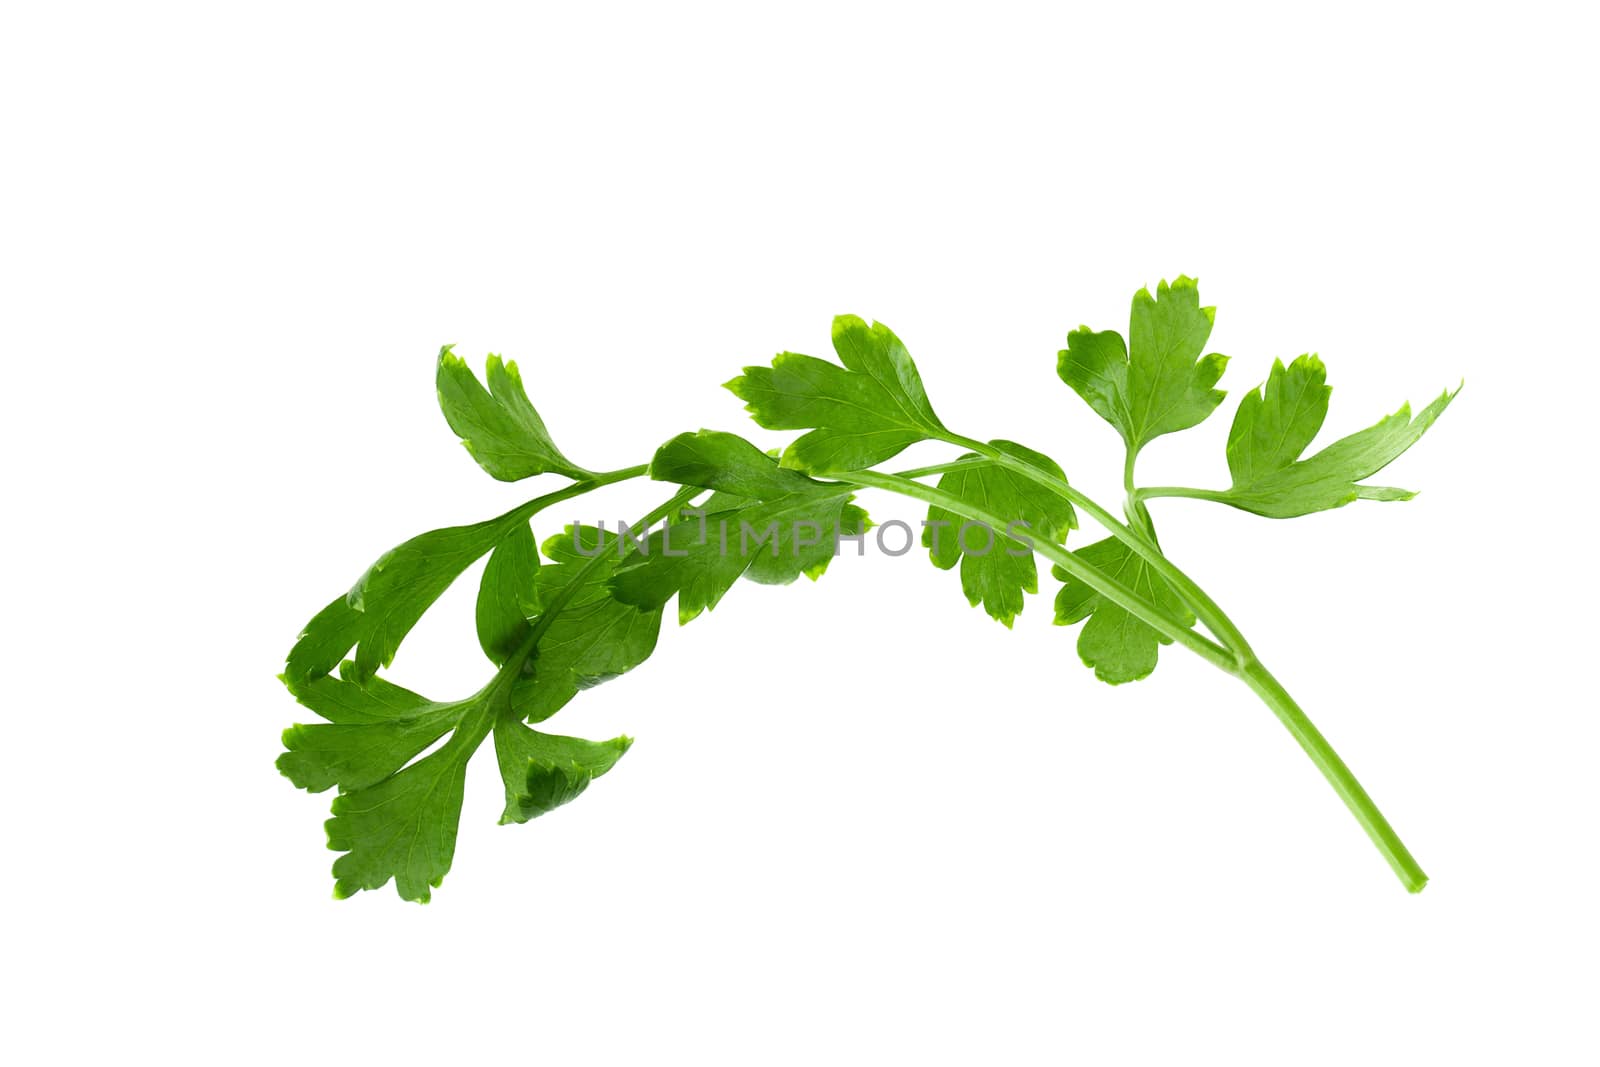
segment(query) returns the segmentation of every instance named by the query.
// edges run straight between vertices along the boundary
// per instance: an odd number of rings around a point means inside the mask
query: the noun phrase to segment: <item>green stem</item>
[[[991,465],[992,461],[988,457],[979,456],[960,459],[954,461],[895,472],[896,477],[912,479]]]
[[[450,737],[441,751],[450,750],[463,765],[469,761],[483,741],[489,734],[502,713],[509,707],[509,688],[502,684],[498,673],[482,693],[485,699],[470,701],[468,710],[454,728]]]
[[[1120,521],[1106,509],[1067,482],[982,442],[952,434],[947,441],[980,453],[999,465],[1033,481],[1073,504],[1091,517],[1148,563],[1193,609],[1199,618],[1218,640],[1232,652],[1239,668],[1255,662],[1254,653],[1241,631],[1203,589],[1170,561],[1150,540]]]
[[[649,471],[649,464],[645,463],[612,471],[595,474],[572,487],[585,486],[589,489],[596,488],[648,475]]]
[[[1409,892],[1418,893],[1427,885],[1428,878],[1385,817],[1343,760],[1279,682],[1259,662],[1236,672],[1268,706],[1328,781]]]
[[[1227,649],[1201,636],[1071,552],[1054,543],[1034,541],[1034,550],[1163,634],[1235,677],[1240,678],[1265,702],[1334,789],[1409,892],[1420,892],[1428,879],[1390,824],[1342,759],[1278,681],[1255,658],[1240,634],[1231,640]],[[857,470],[835,476],[844,482],[896,492],[940,507],[973,522],[986,523],[992,530],[1007,529],[1007,520],[932,487],[899,476]],[[1073,490],[1069,499],[1106,525],[1124,530],[1134,547],[1148,543],[1109,516],[1099,505]],[[1209,598],[1188,578],[1171,568],[1209,605]],[[1238,632],[1218,609],[1214,609],[1228,631]],[[1020,473],[1036,470],[1022,463]]]
[[[1046,541],[1035,540],[1034,550],[1109,600],[1134,614],[1164,636],[1182,645],[1230,673],[1235,669],[1235,657],[1229,650],[1208,639],[1062,546]],[[969,521],[986,525],[992,531],[1007,530],[1010,520],[974,506],[959,498],[935,488],[895,475],[869,471],[853,471],[829,476],[851,484],[888,490],[940,507]]]
[[[1133,497],[1141,506],[1144,500],[1161,497],[1174,498],[1190,498],[1227,503],[1229,498],[1226,493],[1219,491],[1185,487],[1167,486],[1156,486],[1133,490]]]
[[[582,495],[601,487],[648,474],[648,463],[614,471],[594,474],[587,478],[576,481],[563,488],[527,501],[507,514],[515,514],[525,519],[553,505]]]
[[[1125,451],[1124,476],[1125,501],[1124,510],[1130,526],[1159,545],[1154,535],[1154,525],[1148,511],[1137,495],[1135,488],[1135,466],[1138,453],[1136,448],[1128,447]]]

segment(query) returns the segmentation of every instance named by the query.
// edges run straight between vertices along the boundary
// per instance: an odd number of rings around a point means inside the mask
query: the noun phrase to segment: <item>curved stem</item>
[[[1089,515],[1142,558],[1192,607],[1200,620],[1234,655],[1240,668],[1255,661],[1255,655],[1244,635],[1203,589],[1170,561],[1151,541],[1120,521],[1107,510],[1067,482],[982,442],[952,434],[947,440],[951,443],[977,451],[999,465],[1031,480],[1070,502]]]
[[[991,465],[992,461],[988,457],[978,456],[964,458],[945,463],[932,465],[895,472],[896,477],[912,479]]]
[[[1257,662],[1242,669],[1238,674],[1269,707],[1328,781],[1409,892],[1419,893],[1427,884],[1428,877],[1347,765],[1279,682]]]
[[[1154,526],[1148,511],[1139,497],[1135,488],[1135,468],[1138,451],[1129,446],[1125,451],[1124,476],[1124,486],[1126,497],[1124,509],[1130,524],[1154,542]]]
[[[507,515],[514,514],[526,519],[553,505],[585,494],[600,487],[643,476],[648,473],[648,463],[610,472],[598,473],[574,482],[563,488],[529,500],[510,511]]]
[[[594,474],[585,481],[591,488],[595,488],[647,475],[649,471],[649,463],[631,466],[613,471]]]
[[[1036,540],[1033,545],[1035,551],[1112,602],[1129,611],[1163,636],[1188,648],[1222,669],[1232,672],[1236,669],[1235,656],[1227,649],[1206,638],[1065,548],[1052,542]],[[984,524],[992,530],[1007,530],[1010,520],[974,506],[948,493],[895,475],[869,471],[850,471],[829,476],[853,485],[885,489],[943,508],[969,521]]]
[[[1420,892],[1429,879],[1347,765],[1283,687],[1256,659],[1237,629],[1212,605],[1225,630],[1235,633],[1227,649],[1203,637],[1063,547],[1053,543],[1035,541],[1034,550],[1172,640],[1190,649],[1212,664],[1244,681],[1269,707],[1340,797],[1409,892]],[[832,476],[850,484],[884,489],[939,506],[970,521],[984,523],[992,529],[1007,529],[1007,520],[943,492],[899,476],[867,471],[856,471]],[[1049,488],[1071,490],[1067,498],[1100,521],[1136,549],[1150,544],[1110,516],[1097,503],[1051,478]],[[1211,600],[1186,576],[1171,568],[1207,605]],[[1044,474],[1026,465],[1003,464],[1022,473]]]

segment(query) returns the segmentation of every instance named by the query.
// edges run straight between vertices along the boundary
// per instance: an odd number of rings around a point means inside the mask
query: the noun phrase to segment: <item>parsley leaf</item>
[[[659,449],[651,463],[651,477],[716,491],[697,514],[683,516],[651,536],[641,552],[631,557],[610,583],[619,601],[658,611],[675,594],[679,600],[679,623],[686,623],[716,604],[741,575],[765,584],[788,584],[803,574],[814,579],[827,569],[839,537],[864,534],[869,520],[848,489],[816,481],[783,466],[749,442],[733,434],[704,430],[674,438]]]
[[[961,588],[972,606],[982,605],[988,614],[1009,628],[1024,606],[1023,593],[1038,593],[1037,570],[1033,553],[1034,537],[1060,544],[1077,524],[1070,502],[1014,472],[987,464],[949,471],[941,476],[937,488],[993,513],[1015,517],[1019,525],[1010,531],[982,531],[966,537],[962,528],[972,526],[938,504],[929,507],[922,540],[935,566],[947,570],[960,564]],[[1050,458],[1014,442],[995,439],[990,445],[1059,479],[1066,480],[1061,468]],[[1021,540],[1005,536],[1007,532],[1024,534]],[[961,459],[977,459],[975,453]]]
[[[392,878],[402,899],[426,903],[450,868],[457,838],[467,763],[486,734],[492,720],[487,697],[480,695],[468,703],[466,720],[440,749],[371,786],[336,796],[326,826],[329,849],[345,853],[334,862],[335,897],[346,898],[361,890],[379,889]]]
[[[296,724],[283,732],[282,739],[286,751],[277,759],[277,768],[298,787],[317,793],[337,785],[343,792],[365,788],[393,775],[458,723],[464,705],[436,703],[377,677],[362,686],[345,679],[325,675],[292,690],[301,704],[329,721],[317,724]],[[345,663],[346,674],[353,665]]]
[[[354,683],[354,663],[346,661],[340,664],[338,677],[328,675],[297,682],[284,675],[279,677],[300,704],[329,722],[341,724],[381,723],[417,717],[441,705],[379,677],[370,678],[359,684]]]
[[[497,480],[515,481],[550,471],[578,480],[591,474],[566,458],[554,444],[540,416],[527,397],[517,365],[490,354],[486,368],[487,390],[450,345],[440,350],[436,379],[438,399],[448,424],[481,467]]]
[[[1370,427],[1334,442],[1305,460],[1298,458],[1320,430],[1327,412],[1329,392],[1324,364],[1314,355],[1302,355],[1285,368],[1281,360],[1275,361],[1266,384],[1242,398],[1226,446],[1233,487],[1208,498],[1264,516],[1283,519],[1339,507],[1359,499],[1389,501],[1410,499],[1415,492],[1360,483],[1386,466],[1413,445],[1447,407],[1456,393],[1445,391],[1413,418],[1408,403]]]
[[[643,610],[614,598],[608,583],[618,564],[619,546],[617,535],[581,526],[546,540],[543,551],[551,563],[538,568],[536,584],[538,602],[549,605],[564,596],[562,608],[548,622],[524,674],[514,682],[511,693],[511,707],[530,723],[543,721],[564,707],[579,691],[617,677],[645,661],[655,649],[661,620],[660,610]]]
[[[1095,332],[1084,326],[1068,335],[1068,348],[1058,354],[1058,376],[1120,433],[1133,454],[1156,437],[1194,426],[1207,418],[1226,395],[1214,388],[1229,358],[1219,354],[1202,355],[1214,321],[1214,308],[1200,306],[1197,281],[1182,275],[1171,283],[1161,282],[1154,297],[1144,288],[1133,296],[1128,344],[1114,331]]]
[[[495,749],[506,792],[506,803],[500,824],[525,822],[571,801],[583,792],[593,780],[609,771],[633,743],[631,737],[621,736],[601,743],[535,731],[512,719],[502,719],[494,728]]]
[[[286,677],[296,684],[327,674],[354,646],[357,650],[353,671],[356,682],[369,679],[379,667],[390,665],[401,642],[424,613],[467,567],[520,527],[526,528],[528,504],[496,518],[480,523],[431,531],[407,541],[381,556],[345,595],[335,600],[309,621],[287,658]]]
[[[946,432],[930,404],[915,365],[902,342],[882,323],[869,324],[856,316],[843,315],[833,320],[833,344],[842,366],[814,357],[784,351],[773,359],[770,368],[750,367],[724,386],[741,399],[756,422],[766,428],[811,430],[790,444],[782,456],[782,466],[818,474],[870,467],[925,439],[938,437]]]
[[[1065,583],[1055,601],[1055,625],[1072,625],[1087,619],[1076,645],[1080,657],[1102,682],[1117,684],[1139,680],[1151,674],[1157,665],[1159,645],[1171,642],[1126,609],[1111,602],[1058,567],[1053,568],[1053,576]],[[1195,617],[1183,599],[1137,554],[1121,541],[1109,537],[1078,550],[1074,554],[1150,602],[1164,608],[1171,617],[1187,627],[1195,624]]]
[[[539,611],[536,583],[539,560],[538,549],[531,529],[526,522],[516,525],[492,551],[481,579],[476,608],[476,620],[479,642],[485,653],[497,666],[503,664],[523,643],[530,633],[529,620]]]
[[[336,897],[345,898],[362,889],[377,889],[393,878],[403,899],[426,902],[450,867],[457,831],[466,764],[487,732],[492,696],[488,690],[464,701],[439,703],[377,677],[356,684],[354,663],[345,662],[338,678],[327,675],[299,682],[284,679],[301,704],[326,719],[325,723],[292,726],[282,734],[286,750],[277,760],[278,769],[296,785],[313,792],[339,787],[327,825],[328,848],[344,853],[333,865]],[[416,756],[453,729],[452,737],[434,753],[417,761]]]

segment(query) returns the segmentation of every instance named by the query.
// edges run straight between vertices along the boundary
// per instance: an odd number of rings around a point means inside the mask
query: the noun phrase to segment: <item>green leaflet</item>
[[[651,477],[715,490],[703,507],[683,516],[649,538],[642,551],[630,557],[610,582],[619,601],[657,611],[676,594],[681,625],[714,606],[741,576],[766,584],[788,584],[803,574],[814,579],[827,569],[839,537],[864,534],[869,521],[865,512],[851,503],[852,493],[781,467],[774,459],[737,435],[705,430],[676,437],[660,448],[651,464]]]
[[[500,822],[504,824],[525,822],[571,801],[583,792],[592,780],[608,772],[633,743],[624,735],[602,743],[538,732],[510,719],[502,719],[494,728],[495,749],[506,792],[506,804]]]
[[[293,690],[301,704],[329,721],[317,724],[295,724],[283,732],[282,739],[286,751],[277,759],[277,768],[298,787],[317,793],[334,786],[348,792],[376,784],[396,772],[451,729],[461,717],[463,704],[440,704],[375,677],[364,687],[346,679],[324,676],[305,683]],[[353,665],[347,662],[341,666],[346,674],[352,673]]]
[[[485,693],[461,702],[439,703],[376,677],[357,685],[355,664],[345,661],[339,678],[326,675],[298,682],[283,678],[301,704],[328,722],[293,726],[282,734],[286,750],[277,760],[278,769],[296,785],[313,792],[339,787],[326,828],[329,848],[346,854],[334,862],[335,896],[345,898],[360,890],[379,888],[393,878],[403,899],[425,902],[451,865],[466,764],[486,732],[489,715]],[[412,762],[427,747],[453,729],[450,740],[429,757]]]
[[[580,691],[621,675],[646,660],[655,648],[661,620],[660,610],[642,610],[614,598],[608,584],[618,565],[619,543],[616,535],[585,527],[573,529],[546,540],[543,550],[550,563],[538,569],[536,588],[539,602],[548,605],[561,596],[566,600],[546,628],[533,655],[511,690],[511,704],[516,713],[530,722],[541,722],[557,712]]]
[[[1227,459],[1235,486],[1246,486],[1293,463],[1313,440],[1326,417],[1331,389],[1325,383],[1325,365],[1314,354],[1298,357],[1288,369],[1275,359],[1268,381],[1262,387],[1248,391],[1240,401],[1227,442]]]
[[[1021,475],[996,466],[985,465],[944,473],[937,488],[993,513],[1016,518],[1020,525],[1013,532],[1025,535],[1020,539],[1007,538],[1006,531],[971,530],[963,537],[964,521],[938,505],[930,505],[922,540],[934,565],[947,570],[960,564],[961,587],[971,605],[982,605],[988,614],[1009,628],[1024,606],[1024,593],[1037,593],[1037,570],[1032,549],[1036,537],[1060,544],[1077,524],[1071,504]],[[1013,442],[997,439],[989,444],[1057,478],[1066,478],[1061,469],[1051,458]],[[973,551],[963,552],[963,540]]]
[[[517,365],[490,354],[486,365],[487,390],[461,358],[455,356],[450,345],[440,350],[436,379],[439,404],[449,425],[482,468],[497,480],[514,481],[551,471],[575,479],[590,477],[590,473],[567,459],[554,444],[542,420],[526,395]]]
[[[1209,498],[1267,517],[1288,518],[1339,507],[1358,499],[1388,501],[1408,499],[1416,494],[1408,490],[1358,484],[1396,459],[1421,437],[1456,395],[1446,390],[1413,418],[1408,403],[1370,428],[1340,439],[1304,460],[1298,458],[1320,430],[1327,412],[1329,390],[1323,363],[1314,355],[1302,355],[1286,367],[1276,360],[1265,385],[1242,398],[1226,446],[1233,487]]]
[[[311,792],[320,792],[334,786],[347,791],[369,787],[398,771],[452,728],[453,716],[443,714],[423,719],[400,720],[390,723],[355,725],[333,724],[297,724],[283,731],[282,741],[287,751],[277,760],[278,769],[297,786]]]
[[[1068,335],[1068,348],[1058,353],[1058,375],[1121,434],[1129,450],[1135,453],[1156,437],[1194,426],[1204,420],[1220,403],[1226,394],[1214,388],[1229,358],[1218,354],[1202,355],[1214,321],[1214,308],[1200,306],[1196,280],[1181,275],[1170,284],[1161,282],[1154,297],[1144,288],[1133,296],[1128,345],[1115,331],[1095,332],[1084,326]]]
[[[676,436],[658,448],[650,463],[650,476],[656,480],[700,487],[745,500],[768,500],[816,491],[821,484],[792,469],[785,468],[771,456],[737,435],[719,431],[701,430]]]
[[[344,853],[333,864],[336,898],[348,898],[358,891],[378,889],[392,878],[402,899],[426,903],[451,866],[457,835],[468,761],[487,733],[492,716],[482,695],[467,704],[465,720],[447,742],[435,752],[371,786],[336,796],[332,804],[332,818],[325,823],[329,848]]]
[[[1056,566],[1052,575],[1065,583],[1055,602],[1055,624],[1070,625],[1089,619],[1079,635],[1077,646],[1080,658],[1104,683],[1119,684],[1141,679],[1152,673],[1158,663],[1158,645],[1171,642],[1125,609],[1107,600]],[[1186,626],[1192,626],[1196,620],[1186,604],[1134,551],[1116,539],[1107,538],[1075,551],[1076,555],[1150,602],[1157,604]]]
[[[782,456],[782,466],[819,474],[866,468],[891,457],[918,441],[939,436],[945,432],[927,397],[915,365],[903,344],[886,326],[846,314],[833,320],[833,343],[841,365],[787,351],[773,358],[771,367],[749,367],[725,386],[743,401],[754,420],[764,428],[811,430],[790,444]]]
[[[280,678],[300,704],[329,722],[343,724],[381,723],[414,718],[428,713],[442,706],[420,695],[377,676],[353,685],[355,665],[347,660],[339,665],[339,678],[328,675],[297,682],[282,674]]]
[[[480,646],[492,662],[500,666],[518,650],[530,634],[529,620],[539,612],[536,582],[539,563],[538,549],[531,528],[523,522],[511,530],[492,552],[481,579],[476,608],[476,626]]]
[[[357,650],[353,671],[356,682],[370,678],[378,668],[389,665],[405,635],[462,571],[527,522],[528,504],[496,518],[472,525],[435,530],[408,540],[380,557],[345,595],[336,599],[309,621],[288,656],[285,674],[293,686],[328,673],[354,645]]]

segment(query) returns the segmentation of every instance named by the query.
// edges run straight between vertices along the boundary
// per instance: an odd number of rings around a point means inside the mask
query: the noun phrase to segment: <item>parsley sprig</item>
[[[762,428],[805,431],[776,456],[731,433],[703,430],[670,438],[647,463],[600,474],[576,464],[559,450],[527,395],[517,366],[490,356],[484,385],[447,346],[439,355],[436,387],[447,422],[485,472],[504,482],[551,474],[569,483],[486,522],[426,532],[390,550],[309,622],[288,655],[282,679],[300,704],[324,721],[285,730],[281,773],[310,792],[337,788],[327,829],[337,897],[393,882],[404,899],[427,901],[452,864],[468,761],[491,735],[507,798],[502,823],[525,822],[571,801],[613,768],[632,743],[627,736],[596,742],[534,729],[587,688],[630,671],[652,655],[666,605],[675,599],[681,625],[716,607],[740,577],[775,585],[823,575],[839,538],[862,536],[871,521],[853,499],[859,488],[886,490],[928,506],[924,543],[935,566],[957,571],[967,601],[1010,628],[1040,584],[1035,554],[1051,564],[1057,625],[1079,625],[1078,656],[1105,683],[1124,684],[1150,675],[1163,645],[1177,644],[1245,683],[1286,727],[1338,794],[1409,891],[1420,891],[1428,879],[1360,783],[1214,599],[1172,561],[1159,541],[1148,502],[1167,497],[1201,498],[1272,518],[1289,518],[1363,501],[1398,501],[1415,494],[1367,482],[1420,438],[1456,395],[1446,391],[1414,416],[1408,407],[1305,457],[1326,417],[1329,395],[1324,364],[1313,354],[1273,364],[1266,382],[1239,403],[1226,446],[1228,489],[1137,485],[1136,459],[1150,440],[1200,424],[1225,400],[1218,383],[1229,358],[1205,351],[1215,318],[1190,277],[1135,294],[1127,336],[1080,327],[1058,355],[1057,375],[1122,437],[1125,498],[1121,517],[1075,488],[1053,458],[1012,440],[972,438],[949,429],[935,412],[909,351],[886,325],[843,315],[832,324],[837,362],[786,352],[726,383]],[[495,671],[483,689],[464,699],[439,703],[400,687],[383,677],[409,630],[460,575],[486,556],[475,609],[478,640]],[[575,526],[537,544],[531,523],[554,504],[646,475],[676,490],[634,528],[662,526],[642,541]],[[879,469],[910,445],[936,441],[960,450],[949,462],[895,472]],[[1103,529],[1101,539],[1068,547],[1082,519]],[[961,535],[974,524],[989,532],[989,551],[975,551]]]

